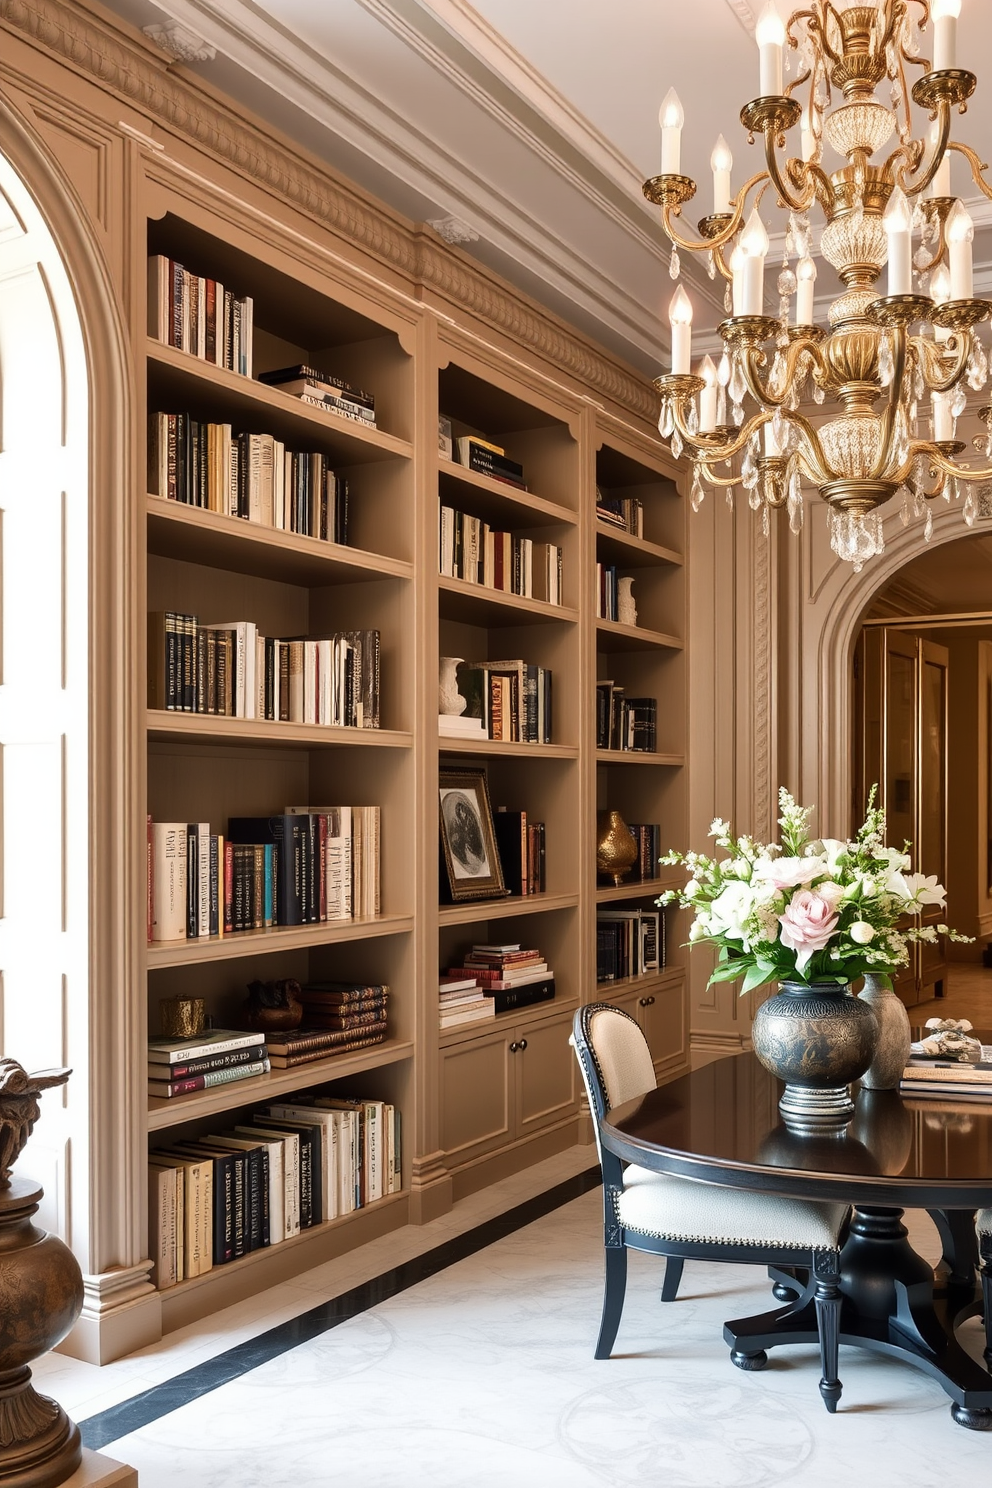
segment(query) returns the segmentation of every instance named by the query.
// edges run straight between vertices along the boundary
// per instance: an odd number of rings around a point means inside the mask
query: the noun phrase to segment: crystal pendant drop
[[[666,398],[662,402],[658,426],[661,436],[666,439],[671,437],[674,431],[674,418],[672,406],[670,400]]]
[[[768,504],[762,504],[762,512],[761,525],[762,535],[767,538],[770,534],[770,518]]]
[[[784,266],[778,277],[777,284],[777,289],[780,296],[789,297],[796,292],[797,284],[796,276],[790,267]]]
[[[717,270],[715,256],[712,250],[707,255],[706,262],[707,273],[710,280],[715,280]]]
[[[783,393],[786,370],[786,360],[781,351],[777,351],[774,358],[769,376],[769,389],[773,396],[778,397]]]
[[[749,491],[753,489],[757,481],[757,468],[751,443],[749,443],[743,458],[741,468],[741,478],[744,488]]]
[[[931,256],[927,248],[921,244],[914,254],[913,261],[914,265],[919,271],[923,271],[928,265]]]
[[[897,467],[901,468],[906,462],[909,456],[909,440],[907,416],[904,406],[901,402],[897,409],[894,422],[893,437],[893,453]]]
[[[917,487],[914,499],[914,515],[918,518],[922,518],[928,510],[922,487]]]
[[[959,417],[964,413],[967,403],[967,396],[964,388],[959,382],[953,393],[951,403],[951,411],[955,418]]]
[[[734,425],[739,428],[743,424],[744,418],[744,412],[743,405],[737,401],[732,404],[732,417]]]
[[[726,489],[726,503],[728,507],[732,509],[734,505],[734,487],[729,485]]]
[[[749,506],[752,511],[756,511],[762,504],[762,498],[757,483],[749,490],[748,498]]]
[[[886,332],[879,337],[878,354],[878,368],[881,387],[888,387],[891,383],[894,369],[890,336]]]
[[[783,451],[788,435],[788,428],[782,407],[777,407],[771,421],[771,427],[772,435],[779,449]]]
[[[949,504],[952,499],[956,502],[960,497],[960,489],[956,475],[946,478],[944,487],[943,498],[944,502]]]
[[[728,387],[731,377],[731,365],[730,358],[725,348],[717,368],[717,379],[719,386],[725,389]]]
[[[814,403],[821,406],[825,400],[825,391],[819,383],[815,383],[812,395]]]
[[[733,308],[733,298],[731,284],[725,286],[723,302],[724,310],[728,316],[732,314]]]
[[[903,527],[908,526],[912,515],[912,506],[910,493],[908,489],[903,488],[903,497],[900,512],[900,520]]]
[[[671,253],[669,267],[669,276],[673,281],[678,279],[680,275],[681,267],[680,257],[677,248],[673,246]]]
[[[698,465],[694,467],[693,478],[690,495],[690,504],[693,512],[698,512],[703,501],[705,493],[702,482]]]
[[[977,500],[973,487],[969,487],[963,506],[962,513],[966,524],[969,528],[974,525],[977,515]]]
[[[987,384],[989,371],[988,357],[981,341],[975,336],[967,367],[967,379],[969,387],[974,391],[981,392]]]
[[[800,477],[797,469],[794,464],[790,477],[787,504],[790,530],[794,534],[798,534],[802,529],[804,517],[804,507]]]
[[[923,374],[921,367],[917,364],[914,371],[912,391],[914,400],[918,402],[923,398],[926,389]]]
[[[677,427],[673,427],[671,437],[670,448],[672,456],[677,460],[681,455],[683,448],[683,442],[682,437]]]
[[[932,509],[928,506],[926,514],[926,518],[924,528],[924,540],[927,544],[931,541],[933,530],[933,516]]]
[[[729,395],[735,404],[741,405],[747,390],[747,385],[745,375],[738,359],[734,356],[732,364],[732,369],[728,387]]]
[[[686,413],[685,422],[687,431],[691,436],[695,436],[698,432],[699,422],[698,408],[695,399],[690,399]]]

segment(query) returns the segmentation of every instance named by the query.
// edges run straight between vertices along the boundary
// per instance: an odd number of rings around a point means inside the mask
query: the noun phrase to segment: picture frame
[[[507,897],[502,868],[496,843],[485,769],[456,769],[442,767],[439,772],[439,825],[445,870],[452,903]]]

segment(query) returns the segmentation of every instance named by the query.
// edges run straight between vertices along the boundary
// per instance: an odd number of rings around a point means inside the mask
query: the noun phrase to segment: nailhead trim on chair
[[[642,1234],[663,1240],[680,1241],[695,1244],[725,1245],[731,1243],[726,1235],[712,1235],[640,1229],[633,1229],[621,1220],[619,1210],[619,1201],[622,1195],[614,1191],[612,1197],[620,1229],[635,1234]],[[838,1250],[838,1246],[810,1246],[807,1241],[790,1238],[765,1236],[759,1239],[734,1236],[732,1243],[739,1246],[759,1248],[803,1249],[833,1253]]]

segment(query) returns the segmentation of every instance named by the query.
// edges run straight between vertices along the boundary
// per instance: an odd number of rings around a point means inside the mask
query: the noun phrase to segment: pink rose
[[[781,941],[788,948],[795,951],[797,970],[802,973],[815,952],[827,946],[838,922],[838,915],[832,902],[834,895],[825,896],[813,890],[800,890],[794,896],[779,919],[781,926]]]

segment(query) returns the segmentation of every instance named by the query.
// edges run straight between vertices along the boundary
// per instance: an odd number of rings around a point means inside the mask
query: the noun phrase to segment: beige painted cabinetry
[[[602,1000],[610,1002],[636,1019],[648,1042],[659,1079],[685,1069],[689,1054],[683,971],[679,967],[657,977],[649,975],[639,979],[640,984],[635,986],[628,983],[623,990],[612,992],[603,986],[599,990]]]

